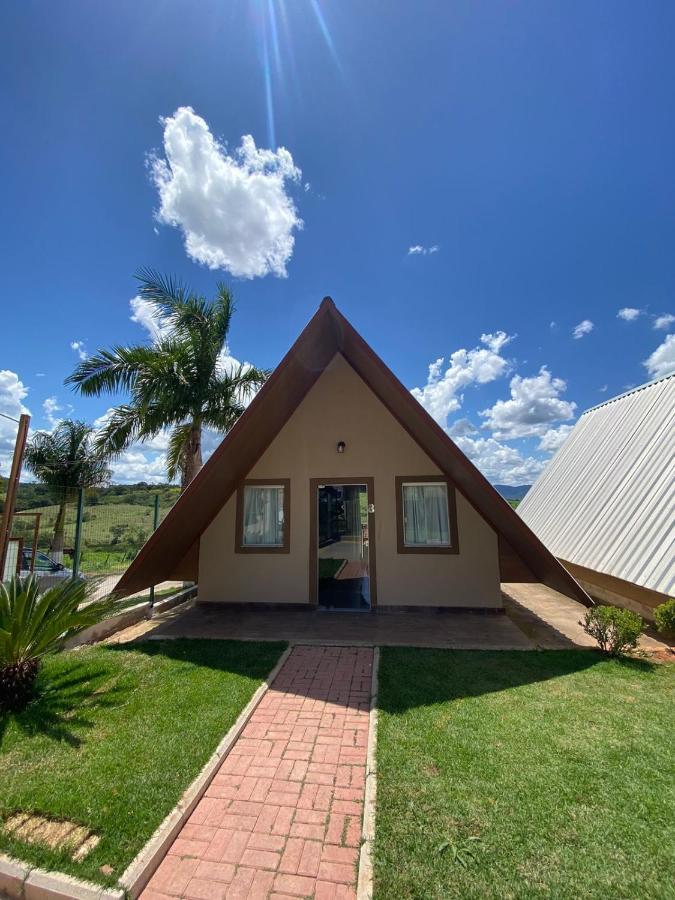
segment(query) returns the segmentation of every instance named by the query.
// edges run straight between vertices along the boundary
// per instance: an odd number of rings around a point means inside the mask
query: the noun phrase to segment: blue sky
[[[31,411],[34,426],[48,428],[62,414],[96,420],[112,400],[81,400],[62,385],[83,351],[148,338],[141,322],[131,320],[135,269],[146,265],[177,274],[208,295],[219,278],[231,284],[239,303],[229,349],[234,358],[274,367],[326,293],[493,481],[531,482],[582,410],[675,366],[675,179],[675,59],[673,3],[608,0],[510,2],[357,0],[247,0],[184,2],[28,2],[3,4],[0,17],[3,322],[0,364],[0,412]],[[117,480],[162,479],[162,438],[148,448],[136,448],[115,466]],[[0,472],[7,475],[12,423],[0,418]]]

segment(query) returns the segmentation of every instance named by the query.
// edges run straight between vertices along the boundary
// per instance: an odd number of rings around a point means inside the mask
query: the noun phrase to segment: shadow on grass
[[[152,657],[162,657],[183,663],[188,667],[205,667],[257,680],[265,679],[287,645],[282,642],[259,643],[235,641],[187,640],[152,641],[121,645],[108,645],[94,658],[79,660],[69,653],[49,658],[39,672],[34,699],[20,712],[0,713],[0,749],[6,732],[12,723],[27,736],[43,735],[57,742],[65,742],[76,749],[84,743],[87,731],[95,726],[100,717],[96,712],[120,706],[133,685],[128,681],[122,660],[111,658],[114,664],[106,664],[105,654],[137,653]]]
[[[232,640],[186,638],[161,640],[155,639],[126,644],[111,644],[106,648],[111,652],[139,653],[153,657],[163,657],[190,665],[210,668],[254,679],[264,679],[287,646],[287,642],[263,642]]]
[[[88,662],[76,662],[59,672],[49,673],[42,668],[37,678],[35,695],[23,711],[0,714],[0,749],[6,731],[11,723],[27,736],[43,735],[57,742],[65,742],[77,749],[84,741],[82,733],[96,724],[91,714],[96,710],[117,706],[124,698],[127,689],[117,683],[109,683],[119,674],[107,668],[103,662],[99,665]]]
[[[485,651],[442,650],[387,647],[383,649],[379,675],[378,707],[383,711],[395,714],[414,708],[485,695],[570,675],[610,662],[628,672],[650,674],[657,666],[647,660],[625,657],[612,659],[595,650]]]

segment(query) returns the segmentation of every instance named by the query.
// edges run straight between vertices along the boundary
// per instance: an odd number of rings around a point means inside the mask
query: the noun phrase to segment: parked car
[[[47,554],[41,551],[37,551],[34,566],[32,570],[34,574],[40,578],[41,585],[46,587],[57,581],[72,577],[73,573],[71,569],[56,561]],[[30,574],[33,552],[32,548],[24,548],[22,551],[22,558],[20,575],[24,577]]]

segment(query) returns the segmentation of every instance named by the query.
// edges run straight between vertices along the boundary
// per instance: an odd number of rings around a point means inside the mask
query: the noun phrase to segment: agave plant
[[[0,585],[0,710],[19,710],[24,707],[32,695],[41,660],[45,655],[58,651],[68,639],[125,607],[129,602],[110,596],[97,598],[92,596],[97,584],[77,578],[68,579],[41,592],[37,577],[31,575],[24,578],[17,576]]]

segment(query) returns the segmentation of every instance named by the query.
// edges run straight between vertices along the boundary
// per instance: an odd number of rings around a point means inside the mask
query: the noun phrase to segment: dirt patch
[[[4,832],[18,839],[31,844],[43,844],[54,850],[63,850],[69,853],[74,861],[82,861],[99,843],[100,838],[84,826],[71,821],[50,819],[33,813],[18,812],[9,817],[2,826]]]
[[[672,647],[665,647],[662,649],[652,649],[645,651],[646,658],[655,661],[669,663],[675,663],[675,653]]]

